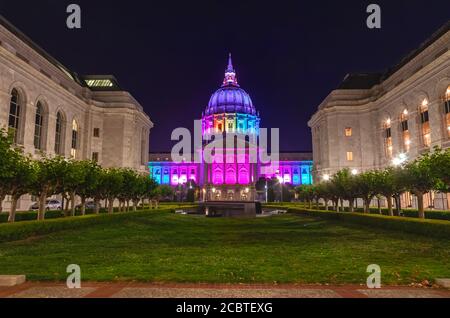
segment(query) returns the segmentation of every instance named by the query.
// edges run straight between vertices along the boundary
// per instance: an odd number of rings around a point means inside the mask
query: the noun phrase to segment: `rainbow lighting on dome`
[[[312,162],[310,157],[304,159],[305,155],[291,157],[272,164],[278,168],[272,173],[262,173],[264,165],[260,163],[252,163],[249,157],[249,153],[235,145],[232,149],[223,148],[221,156],[213,157],[212,163],[194,163],[189,160],[182,162],[172,162],[169,154],[150,154],[149,168],[151,177],[159,183],[176,187],[194,183],[203,188],[201,192],[205,194],[205,200],[256,200],[255,182],[262,178],[277,178],[281,184],[299,185],[312,183]],[[222,85],[211,97],[205,110],[202,114],[202,132],[204,140],[211,140],[212,135],[222,134],[226,140],[226,134],[247,136],[248,140],[258,140],[260,129],[260,117],[249,94],[239,86],[231,54],[230,54]],[[204,148],[209,142],[203,142],[203,149],[196,149],[203,159]],[[302,160],[294,160],[299,156]]]

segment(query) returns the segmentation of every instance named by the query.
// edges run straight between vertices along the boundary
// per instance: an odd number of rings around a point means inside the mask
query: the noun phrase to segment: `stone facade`
[[[68,158],[94,160],[104,167],[127,167],[143,173],[148,173],[149,134],[153,124],[140,105],[131,94],[121,89],[113,76],[79,76],[69,70],[39,47],[7,21],[0,17],[0,128],[16,130],[16,143],[23,148],[25,152],[37,159],[43,155],[50,156],[58,154]],[[28,209],[29,200],[23,200],[18,209]],[[15,108],[19,109],[16,123],[13,116]],[[8,201],[4,206],[8,209]]]
[[[375,74],[348,74],[341,85],[327,96],[309,122],[313,140],[314,175],[317,182],[344,168],[348,168],[357,172],[385,168],[402,159],[412,160],[435,146],[446,148],[450,147],[450,50],[450,22],[448,22],[418,49],[409,55],[398,65],[385,73]],[[448,200],[435,197],[429,197],[430,206],[448,207]],[[407,199],[406,206],[414,206],[414,200]],[[433,204],[434,200],[442,203]]]

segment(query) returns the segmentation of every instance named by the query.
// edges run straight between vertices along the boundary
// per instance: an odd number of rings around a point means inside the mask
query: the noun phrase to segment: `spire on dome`
[[[231,53],[229,53],[228,64],[228,66],[225,72],[225,76],[223,84],[223,86],[239,86],[237,81],[236,74],[236,73],[234,69],[232,61],[232,57]]]
[[[228,71],[234,72],[234,70],[232,62],[232,55],[233,54],[229,53],[228,64],[227,72]]]

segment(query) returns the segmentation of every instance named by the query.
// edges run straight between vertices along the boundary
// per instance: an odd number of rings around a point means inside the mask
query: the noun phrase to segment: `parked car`
[[[96,206],[94,201],[87,201],[85,204],[85,208],[88,210],[94,210]],[[77,211],[78,210],[81,210],[82,204],[80,204],[76,206]]]
[[[51,199],[52,200],[47,200],[45,206],[45,210],[48,211],[53,210],[51,211],[58,210],[62,210],[62,204],[59,200]],[[39,210],[39,202],[35,202],[30,206],[30,210],[33,211]]]

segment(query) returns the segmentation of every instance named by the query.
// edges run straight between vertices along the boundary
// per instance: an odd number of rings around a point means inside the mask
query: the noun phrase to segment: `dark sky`
[[[66,66],[80,74],[114,74],[123,88],[129,90],[143,106],[155,124],[151,137],[151,152],[171,150],[170,134],[175,127],[193,127],[193,119],[199,119],[212,93],[221,85],[228,52],[232,52],[240,84],[251,96],[262,117],[262,128],[281,127],[281,149],[285,151],[296,150],[311,150],[311,138],[307,122],[319,104],[348,72],[378,72],[399,62],[402,57],[417,47],[450,18],[450,0],[330,1],[222,1],[174,1],[34,0],[0,0],[0,13]],[[379,3],[382,9],[382,30],[369,30],[366,26],[366,6],[371,3]],[[78,3],[82,9],[82,30],[70,30],[66,28],[66,6],[71,3]]]

